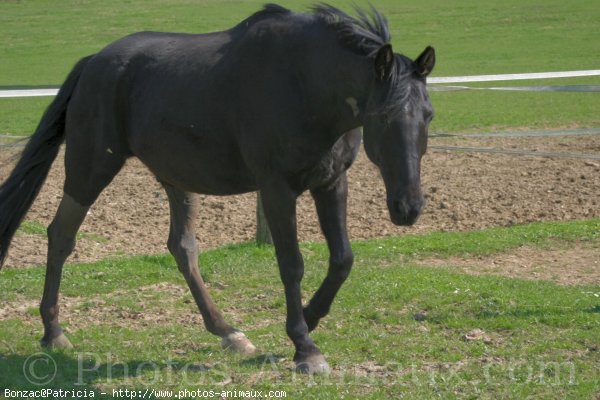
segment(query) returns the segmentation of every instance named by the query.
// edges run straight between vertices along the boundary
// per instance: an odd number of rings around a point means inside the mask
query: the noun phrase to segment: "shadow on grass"
[[[561,306],[530,306],[512,307],[507,309],[500,307],[490,308],[482,307],[478,309],[466,310],[461,314],[464,317],[478,321],[488,321],[503,318],[503,319],[510,318],[513,322],[524,321],[535,321],[535,323],[543,323],[550,320],[561,321],[567,325],[569,321],[566,317],[577,315],[600,313],[600,305],[584,308]],[[456,315],[443,311],[437,311],[425,316],[418,315],[414,317],[419,321],[426,321],[430,323],[439,325],[448,323],[451,319],[456,319]],[[372,317],[368,319],[374,320]]]
[[[61,352],[52,352],[40,351],[30,354],[0,354],[0,387],[3,395],[8,391],[19,392],[49,390],[69,392],[68,398],[76,398],[91,397],[93,392],[95,397],[114,397],[112,389],[103,390],[92,386],[97,382],[107,382],[109,387],[114,385],[110,381],[121,382],[125,380],[143,377],[145,361],[137,360],[130,361],[126,364],[96,363],[96,359],[91,361],[79,356]],[[46,393],[45,397],[55,398],[64,396]],[[20,397],[17,395],[9,397]]]
[[[595,305],[597,306],[591,307],[589,308],[584,310],[585,312],[590,313],[600,313],[600,305]]]
[[[63,395],[45,392],[49,398],[63,397],[66,391],[68,398],[81,398],[90,397],[103,398],[123,397],[123,392],[116,394],[125,387],[131,393],[135,392],[135,397],[156,398],[151,393],[152,388],[161,387],[198,387],[203,385],[218,386],[231,382],[232,369],[224,363],[208,364],[169,358],[153,361],[138,359],[122,360],[110,353],[100,354],[88,352],[73,353],[69,351],[40,351],[29,354],[1,350],[0,355],[0,385],[1,395],[5,395],[6,391],[12,391],[18,397],[15,392],[49,390],[62,391]],[[281,356],[268,354],[248,359],[237,361],[235,368],[242,366],[251,367],[259,371],[272,369],[268,365],[274,365],[281,360]]]
[[[241,361],[240,365],[245,366],[256,367],[262,370],[266,369],[264,368],[272,365],[274,370],[279,370],[279,368],[275,366],[287,358],[283,355],[273,354],[263,354],[265,355],[260,355],[247,359]]]

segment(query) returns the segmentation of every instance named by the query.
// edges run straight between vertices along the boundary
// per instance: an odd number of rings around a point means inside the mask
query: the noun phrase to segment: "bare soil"
[[[464,257],[436,258],[436,257],[426,258],[418,261],[418,265],[457,269],[462,272],[475,275],[492,275],[514,277],[534,280],[539,279],[551,281],[564,285],[579,285],[583,284],[596,285],[600,284],[600,243],[575,243],[567,247],[558,245],[558,248],[544,249],[526,246],[510,251],[483,257],[468,258]]]
[[[414,227],[397,227],[390,222],[385,202],[385,191],[379,173],[362,152],[349,172],[349,191],[348,224],[351,240],[435,231],[460,231],[541,221],[557,221],[595,218],[600,217],[600,161],[496,154],[479,154],[442,151],[430,151],[423,160],[422,173],[423,188],[429,205]],[[167,198],[159,183],[138,160],[132,158],[92,207],[81,229],[82,234],[69,262],[84,262],[127,255],[165,253],[169,222]],[[200,211],[196,222],[197,236],[202,249],[254,240],[256,194],[226,197],[200,196]],[[579,153],[600,155],[600,136],[586,136],[523,138],[431,138],[430,144]],[[49,224],[61,199],[64,171],[61,154],[55,163],[41,193],[27,216],[27,220],[45,227]],[[44,235],[19,232],[13,241],[6,267],[39,265],[45,262],[47,241]],[[300,241],[322,241],[313,204],[309,195],[302,195],[298,207]],[[18,151],[13,148],[0,148],[0,181],[8,177]],[[588,260],[598,260],[598,246],[585,246],[577,252],[589,253]],[[531,252],[514,256],[529,260]],[[594,269],[597,283],[600,273],[596,262]]]

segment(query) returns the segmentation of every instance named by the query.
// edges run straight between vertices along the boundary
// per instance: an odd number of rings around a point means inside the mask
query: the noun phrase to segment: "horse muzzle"
[[[423,196],[419,195],[415,197],[410,197],[405,195],[397,198],[388,198],[387,203],[391,221],[393,224],[403,226],[409,226],[415,223],[420,215],[425,205],[425,200]]]

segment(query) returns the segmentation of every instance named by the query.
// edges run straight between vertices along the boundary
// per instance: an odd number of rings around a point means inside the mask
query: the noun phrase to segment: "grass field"
[[[283,329],[285,305],[271,247],[237,245],[202,254],[203,274],[226,317],[244,330],[260,349],[259,357],[243,359],[219,350],[218,341],[204,330],[183,280],[169,256],[145,257],[68,266],[63,281],[63,300],[67,311],[66,326],[76,350],[39,353],[40,323],[37,308],[44,268],[3,270],[0,285],[3,307],[25,306],[27,317],[4,318],[0,326],[0,387],[19,390],[40,388],[31,382],[57,371],[56,377],[43,387],[95,390],[97,395],[117,389],[143,390],[149,388],[169,390],[285,390],[290,398],[453,398],[591,398],[600,391],[599,306],[600,286],[560,286],[549,282],[488,276],[471,276],[459,273],[450,265],[444,268],[417,267],[414,263],[425,256],[449,257],[455,255],[479,256],[504,252],[523,245],[540,247],[598,240],[600,220],[565,223],[547,223],[464,233],[440,233],[355,243],[356,265],[348,284],[342,290],[331,313],[313,335],[335,369],[329,377],[297,376],[290,367],[291,347]],[[326,269],[326,247],[320,243],[302,245],[307,271],[304,286],[310,293],[317,287]],[[41,363],[30,370],[32,360],[44,360],[49,356],[57,365]]]
[[[44,267],[0,271],[0,390],[73,389],[112,393],[112,389],[221,390],[285,390],[288,398],[490,398],[598,398],[600,394],[600,286],[562,286],[548,281],[467,275],[449,263],[442,268],[417,265],[420,258],[503,254],[522,245],[545,249],[599,241],[600,220],[561,223],[544,223],[463,233],[436,233],[354,243],[356,264],[348,284],[342,290],[330,314],[313,336],[335,371],[328,377],[297,376],[291,369],[292,347],[284,331],[284,299],[271,248],[242,244],[201,254],[202,273],[227,318],[247,333],[261,351],[256,358],[243,359],[220,350],[218,341],[204,330],[191,296],[170,255],[137,257],[66,266],[62,285],[64,324],[76,349],[52,352],[41,351],[38,342],[42,329],[37,307],[42,291]],[[415,57],[428,43],[437,47],[438,61],[434,76],[597,69],[600,64],[600,5],[596,0],[460,1],[425,0],[418,2],[384,0],[372,2],[390,19],[395,50]],[[266,1],[61,0],[0,1],[0,87],[59,85],[76,60],[127,34],[139,30],[202,32],[228,28],[258,8]],[[432,92],[436,115],[433,132],[597,127],[600,122],[600,96],[596,93],[478,92]],[[0,99],[0,135],[26,135],[31,134],[50,98]],[[307,268],[304,286],[308,294],[315,290],[326,271],[327,250],[321,242],[301,245]],[[600,77],[542,81],[546,84],[599,84]],[[22,228],[26,233],[44,235],[45,227],[29,222]],[[312,1],[280,1],[295,10],[305,10]],[[350,11],[351,1],[331,2]]]
[[[597,69],[600,62],[600,46],[597,39],[600,35],[600,5],[594,0],[579,0],[567,2],[556,0],[519,1],[467,0],[448,2],[433,0],[417,2],[383,0],[373,2],[389,18],[395,50],[414,57],[428,44],[436,46],[438,62],[433,76],[465,75]],[[110,42],[129,33],[141,30],[202,32],[226,29],[259,8],[265,1],[196,1],[192,0],[166,1],[82,1],[68,0],[62,1],[0,2],[0,36],[4,39],[0,51],[0,87],[47,85],[60,85],[73,64],[84,55],[96,52]],[[585,127],[597,126],[599,122],[600,97],[596,94],[491,92],[443,93],[432,93],[433,103],[438,112],[431,129],[436,132]],[[26,135],[32,132],[49,99],[0,99],[0,134]],[[281,1],[283,5],[298,10],[306,10],[313,1]],[[560,80],[553,83],[599,83],[599,77],[580,80]],[[333,2],[340,7],[350,11],[352,1]]]

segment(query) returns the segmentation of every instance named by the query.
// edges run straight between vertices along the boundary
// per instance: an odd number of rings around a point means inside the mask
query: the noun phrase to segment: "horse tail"
[[[39,192],[57,155],[65,135],[65,124],[67,107],[84,68],[91,56],[80,60],[69,74],[55,98],[46,110],[35,132],[29,140],[16,165],[7,179],[0,187],[0,269],[7,256],[9,246],[18,228]]]

